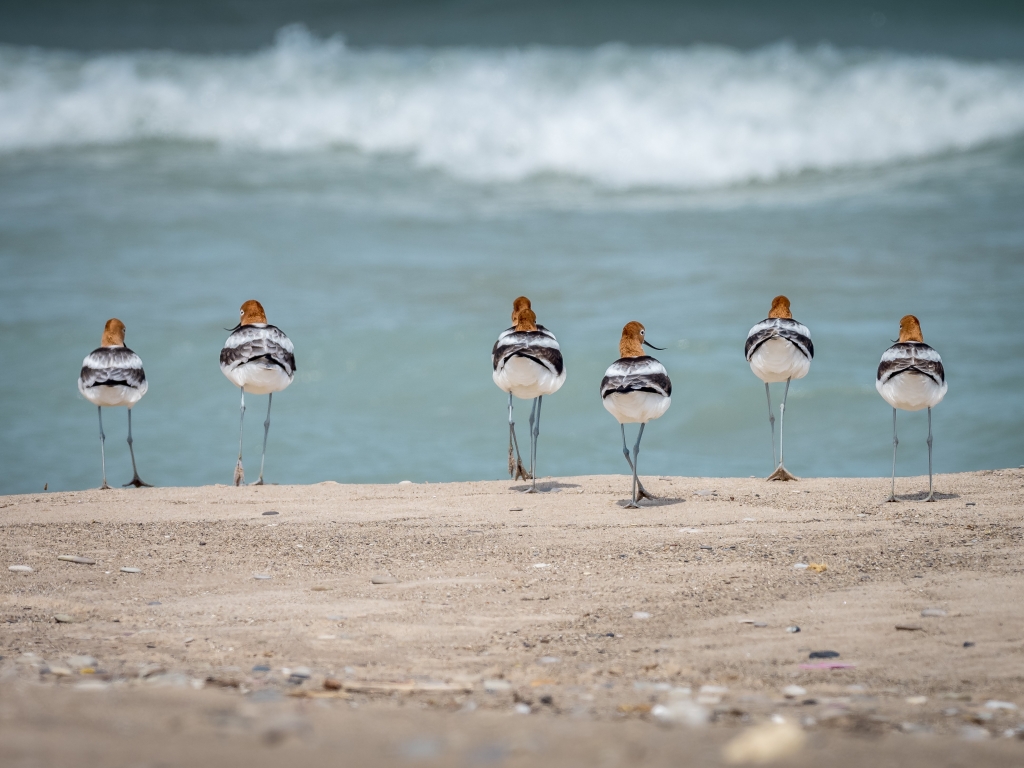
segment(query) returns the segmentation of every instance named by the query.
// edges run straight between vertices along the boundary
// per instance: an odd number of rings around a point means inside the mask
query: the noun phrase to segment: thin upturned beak
[[[236,331],[242,327],[242,322],[238,322],[240,323],[233,328],[229,329],[223,329],[226,331],[232,332]]]
[[[657,347],[645,340],[642,343],[647,346],[653,349],[657,350],[662,351],[667,348],[661,348]]]

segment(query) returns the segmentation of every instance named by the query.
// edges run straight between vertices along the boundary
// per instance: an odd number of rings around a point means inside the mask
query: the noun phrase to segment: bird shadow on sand
[[[909,501],[918,502],[924,502],[928,495],[927,491],[905,494],[896,494],[897,501],[905,502]],[[951,493],[943,493],[935,492],[934,495],[935,500],[944,500],[957,499],[961,498],[959,494]]]
[[[686,502],[686,498],[676,498],[660,497],[653,500],[647,499],[643,499],[638,503],[641,509],[675,505]],[[616,503],[620,508],[626,508],[630,501],[625,499]]]
[[[568,483],[564,483],[557,481],[538,481],[536,487],[536,492],[541,493],[559,492],[564,489],[571,488],[580,488],[579,484]],[[532,485],[520,485],[516,486],[511,486],[509,490],[526,493],[530,489]]]

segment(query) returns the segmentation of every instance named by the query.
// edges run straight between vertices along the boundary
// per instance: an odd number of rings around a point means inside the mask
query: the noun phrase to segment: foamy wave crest
[[[352,50],[339,39],[316,40],[299,25],[282,29],[273,48],[241,56],[145,52],[84,55],[8,47],[0,48],[0,151],[160,140],[213,143],[221,146],[271,151],[304,151],[343,147],[367,153],[403,154],[418,165],[476,181],[512,181],[542,174],[566,174],[616,188],[643,186],[697,187],[773,179],[806,171],[884,164],[971,148],[1024,133],[1024,68],[1016,64],[972,63],[947,58],[776,46],[752,52],[705,46],[675,49],[642,49],[611,45],[587,51],[545,48],[517,50],[431,49]]]

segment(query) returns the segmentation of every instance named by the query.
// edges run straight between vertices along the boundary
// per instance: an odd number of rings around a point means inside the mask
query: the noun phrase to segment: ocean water
[[[891,459],[891,411],[874,390],[875,365],[911,312],[944,358],[950,392],[934,414],[936,472],[1024,464],[1024,61],[1001,57],[786,41],[743,47],[715,43],[555,45],[356,45],[294,23],[251,50],[79,49],[0,44],[0,335],[4,360],[0,389],[0,493],[87,488],[100,483],[97,414],[74,386],[82,358],[98,344],[105,319],[119,316],[145,365],[151,389],[132,413],[136,453],[142,478],[160,486],[229,483],[237,451],[238,393],[217,368],[218,351],[244,300],[256,297],[296,345],[297,380],[275,399],[267,456],[268,483],[437,481],[502,478],[506,464],[506,398],[490,381],[490,345],[509,322],[512,298],[524,293],[562,344],[569,376],[562,390],[545,401],[539,451],[540,475],[624,472],[618,426],[599,403],[598,385],[626,321],[641,320],[674,381],[673,407],[645,431],[640,474],[768,475],[772,468],[764,389],[743,360],[743,341],[778,292],[790,296],[795,317],[810,327],[817,352],[810,373],[791,388],[786,421],[786,465],[798,475],[887,476]],[[926,473],[925,414],[900,414],[900,474]],[[130,479],[123,408],[105,413],[108,480]],[[257,477],[266,397],[249,396],[245,448],[248,480]],[[525,444],[529,403],[519,402],[515,414]]]

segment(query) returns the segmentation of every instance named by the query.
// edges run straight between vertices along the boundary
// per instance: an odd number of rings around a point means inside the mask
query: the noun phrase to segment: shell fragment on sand
[[[451,683],[436,681],[406,681],[400,682],[378,681],[344,681],[341,688],[347,692],[370,693],[413,693],[417,692],[440,693],[468,693],[472,691],[472,686],[467,684]]]
[[[936,608],[927,608],[922,610],[920,615],[923,617],[943,617],[947,616],[947,612],[945,610]]]
[[[370,582],[376,585],[394,584],[398,583],[398,579],[388,574],[383,574],[371,577]]]
[[[27,565],[10,565],[8,568],[9,571],[19,573],[34,573],[33,569]]]
[[[96,561],[90,558],[76,555],[61,555],[56,558],[60,561],[71,562],[69,563],[92,565],[96,564]]]
[[[142,572],[141,569],[132,567],[123,567],[119,569],[121,573],[132,574],[138,574]]]
[[[59,613],[53,616],[55,622],[60,623],[74,623],[76,620],[74,616],[70,614]]]
[[[856,668],[856,664],[847,662],[827,661],[826,662],[808,663],[799,664],[799,668],[805,670],[834,670],[851,669]]]

